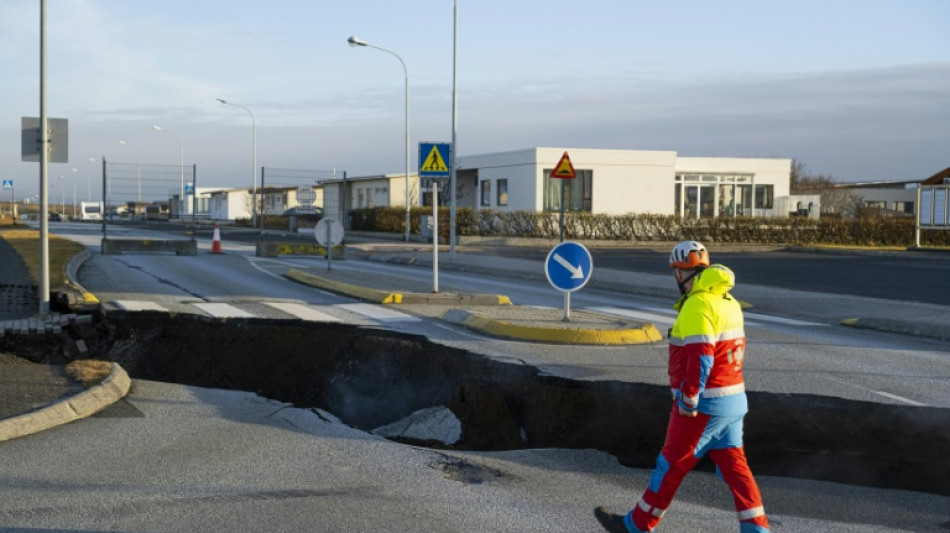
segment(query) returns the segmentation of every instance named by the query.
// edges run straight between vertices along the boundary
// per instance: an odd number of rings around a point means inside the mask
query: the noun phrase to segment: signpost
[[[11,216],[15,223],[17,216],[16,209],[15,196],[14,181],[6,179],[2,181],[2,188],[5,190],[10,190],[11,194]]]
[[[419,177],[438,178],[450,178],[451,170],[447,161],[450,161],[451,147],[450,143],[419,142]],[[433,215],[433,293],[438,293],[438,199],[438,183],[433,180],[432,187]]]
[[[549,177],[552,179],[562,179],[561,184],[560,213],[560,241],[564,243],[565,211],[565,179],[574,179],[577,175],[566,150]]]
[[[567,241],[559,244],[550,251],[545,261],[545,274],[550,284],[556,289],[564,293],[564,322],[570,321],[570,293],[581,289],[589,280],[592,273],[592,258],[588,250],[582,244],[572,241]]]
[[[332,270],[332,247],[339,245],[343,241],[344,231],[342,224],[338,220],[327,218],[323,218],[316,224],[314,232],[315,238],[320,245],[327,248],[328,271]]]

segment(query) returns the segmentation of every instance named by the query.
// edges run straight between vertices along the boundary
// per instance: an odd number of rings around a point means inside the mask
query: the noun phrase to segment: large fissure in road
[[[206,387],[244,390],[299,406],[327,410],[349,425],[368,431],[397,422],[426,408],[448,409],[462,427],[458,438],[450,443],[403,437],[395,440],[436,447],[472,450],[494,450],[528,448],[596,448],[615,455],[624,465],[650,469],[663,442],[670,403],[667,387],[615,381],[581,381],[544,375],[534,367],[504,362],[428,341],[423,337],[352,325],[264,319],[223,319],[149,312],[119,313],[98,317],[95,323],[63,333],[59,348],[48,340],[41,346],[19,344],[23,357],[55,363],[77,355],[64,347],[80,337],[91,349],[83,356],[118,361],[132,377]],[[751,410],[745,425],[746,450],[755,473],[825,480],[854,484],[950,494],[950,460],[945,453],[950,447],[950,409],[907,407],[808,395],[749,392]],[[3,348],[17,354],[17,345],[5,340]]]

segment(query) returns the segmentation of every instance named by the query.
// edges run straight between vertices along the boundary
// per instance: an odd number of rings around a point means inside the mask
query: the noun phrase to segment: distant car
[[[307,216],[319,218],[322,218],[323,210],[321,207],[313,207],[307,208],[296,206],[286,210],[281,214],[284,216]]]
[[[48,217],[49,222],[50,221],[62,221],[64,220],[62,216],[58,213],[50,213]]]

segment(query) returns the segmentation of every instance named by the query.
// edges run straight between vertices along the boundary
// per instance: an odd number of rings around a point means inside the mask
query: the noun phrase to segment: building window
[[[755,208],[769,209],[773,208],[773,185],[755,185]]]
[[[590,212],[592,208],[592,171],[576,169],[576,177],[572,179],[553,178],[549,177],[553,169],[544,169],[544,211],[560,211],[561,207],[562,182],[563,180],[565,211],[583,211]]]
[[[491,207],[491,198],[490,194],[491,190],[491,184],[490,180],[483,180],[480,184],[481,189],[480,200],[480,205],[483,207]]]
[[[914,214],[914,202],[895,202],[894,207],[896,211],[909,214]]]
[[[496,204],[499,206],[508,206],[507,179],[497,179],[497,200]]]

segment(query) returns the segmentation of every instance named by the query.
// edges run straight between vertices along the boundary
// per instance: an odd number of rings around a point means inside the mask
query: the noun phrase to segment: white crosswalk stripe
[[[255,315],[227,303],[204,303],[197,303],[191,304],[209,314],[218,318],[254,318]]]
[[[394,310],[384,305],[362,303],[346,304],[340,304],[328,306],[313,306],[305,304],[289,302],[259,302],[262,304],[297,318],[304,320],[319,322],[343,322],[341,318],[335,316],[326,311],[336,308],[360,315],[368,319],[383,323],[390,322],[420,322],[420,318]],[[205,313],[218,318],[256,318],[255,314],[232,304],[217,302],[190,302],[189,305],[201,310]],[[127,311],[159,311],[170,312],[169,309],[155,302],[139,300],[115,300],[110,302],[120,309]]]
[[[154,302],[149,301],[127,300],[117,300],[112,302],[114,304],[121,310],[130,311],[169,311],[166,308]]]
[[[336,306],[381,322],[417,322],[422,319],[410,315],[393,310],[384,306],[364,303],[356,303],[354,304],[341,304]]]
[[[341,319],[317,310],[309,306],[303,304],[283,302],[264,302],[264,304],[301,319],[303,320],[319,322],[341,322]]]

